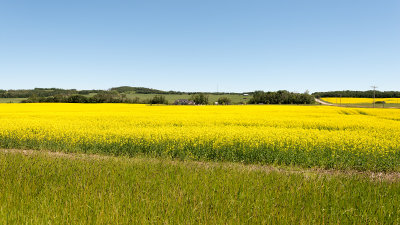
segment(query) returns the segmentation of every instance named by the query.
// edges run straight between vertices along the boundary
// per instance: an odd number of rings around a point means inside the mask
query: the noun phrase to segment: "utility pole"
[[[372,87],[374,91],[373,102],[373,108],[375,108],[375,98],[376,92],[376,88],[379,88],[376,86],[370,86]]]

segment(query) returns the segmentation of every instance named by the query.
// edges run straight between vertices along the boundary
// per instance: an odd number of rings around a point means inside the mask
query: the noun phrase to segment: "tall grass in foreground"
[[[154,223],[177,224],[322,224],[400,224],[400,181],[377,181],[358,175],[334,175],[313,173],[295,174],[261,170],[235,164],[207,164],[136,158],[105,158],[84,156],[78,157],[55,157],[40,153],[25,155],[17,153],[0,153],[0,224],[121,224]]]

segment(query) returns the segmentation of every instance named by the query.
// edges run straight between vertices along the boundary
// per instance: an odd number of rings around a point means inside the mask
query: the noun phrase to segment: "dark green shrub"
[[[202,93],[197,93],[199,94],[193,94],[190,99],[191,100],[197,105],[207,105],[209,103],[208,100],[208,95],[206,95]]]
[[[150,104],[168,104],[168,102],[165,98],[165,97],[161,95],[157,95],[155,96],[150,100]]]
[[[306,92],[302,94],[300,93],[295,93],[289,92],[285,90],[279,90],[281,91],[273,92],[255,91],[253,94],[252,98],[249,100],[249,104],[311,104],[315,103],[315,101],[314,97]]]
[[[230,105],[231,103],[231,99],[227,97],[220,97],[217,101],[219,105]]]
[[[88,103],[89,101],[90,100],[86,97],[82,95],[72,95],[68,97],[67,97],[65,102],[70,103]],[[56,102],[54,98],[53,96],[53,102]]]

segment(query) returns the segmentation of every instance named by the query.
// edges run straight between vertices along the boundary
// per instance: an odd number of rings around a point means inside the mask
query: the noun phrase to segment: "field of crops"
[[[383,171],[399,171],[400,155],[400,114],[398,109],[360,109],[319,106],[278,106],[274,105],[234,106],[156,106],[121,104],[59,104],[0,104],[0,148],[47,149],[57,151],[91,153],[134,156],[143,155],[199,160],[224,161],[264,164],[295,165],[313,167]]]
[[[347,98],[327,97],[325,98],[321,98],[321,100],[331,103],[338,104],[372,104],[374,99],[372,98]],[[383,101],[388,104],[399,104],[400,102],[400,98],[375,98],[375,101],[383,102]]]

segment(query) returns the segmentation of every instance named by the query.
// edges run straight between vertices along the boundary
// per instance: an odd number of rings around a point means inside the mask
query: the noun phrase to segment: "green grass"
[[[247,103],[251,97],[252,96],[245,96],[237,94],[226,94],[222,95],[208,94],[209,99],[209,103],[212,104],[217,101],[220,97],[227,97],[232,100],[232,104]],[[176,100],[181,99],[190,99],[191,95],[185,94],[180,94],[182,95],[176,94],[163,94],[161,95],[165,97],[169,104],[173,104]],[[138,98],[142,101],[145,100],[149,100],[158,94],[146,94],[128,93],[130,94],[126,94],[127,98],[133,99],[134,98]],[[91,97],[95,95],[95,93],[90,93],[92,94],[85,95],[83,96],[90,97]]]
[[[243,102],[247,102],[250,98],[252,96],[245,96],[236,94],[228,95],[217,95],[211,94],[207,96],[209,96],[209,100],[210,104],[214,103],[215,102],[221,97],[226,97],[230,98],[233,104],[237,104]],[[175,100],[182,99],[190,99],[191,95],[184,94],[180,95],[176,94],[165,94],[163,95],[169,103],[169,104],[173,104]],[[154,97],[157,94],[127,94],[128,99],[129,98],[134,98],[138,97],[141,100],[148,100]],[[0,98],[0,103],[18,103],[22,101],[22,100],[26,100],[28,98]],[[89,97],[93,97],[96,93],[92,93],[83,96]]]
[[[400,224],[400,181],[393,179],[371,179],[368,175],[355,173],[335,174],[312,171],[289,172],[285,170],[273,170],[268,167],[250,166],[228,163],[199,163],[188,161],[184,162],[144,158],[105,157],[81,155],[76,156],[42,153],[8,153],[0,152],[0,224],[142,224],[146,223],[169,224],[357,224]]]
[[[226,97],[230,98],[233,104],[237,104],[241,102],[247,102],[250,98],[250,96],[245,96],[236,94],[228,95],[221,95],[209,94],[209,100],[210,104],[215,102],[221,97]],[[181,94],[183,95],[173,94],[166,94],[162,96],[165,96],[166,100],[168,100],[169,104],[173,104],[175,100],[182,99],[190,99],[191,95]],[[128,99],[129,98],[133,98],[137,97],[141,99],[139,100],[144,100],[153,98],[156,94],[127,94]],[[248,98],[246,99],[243,98]]]
[[[20,101],[27,99],[25,98],[0,98],[0,103],[17,103],[22,102]]]

